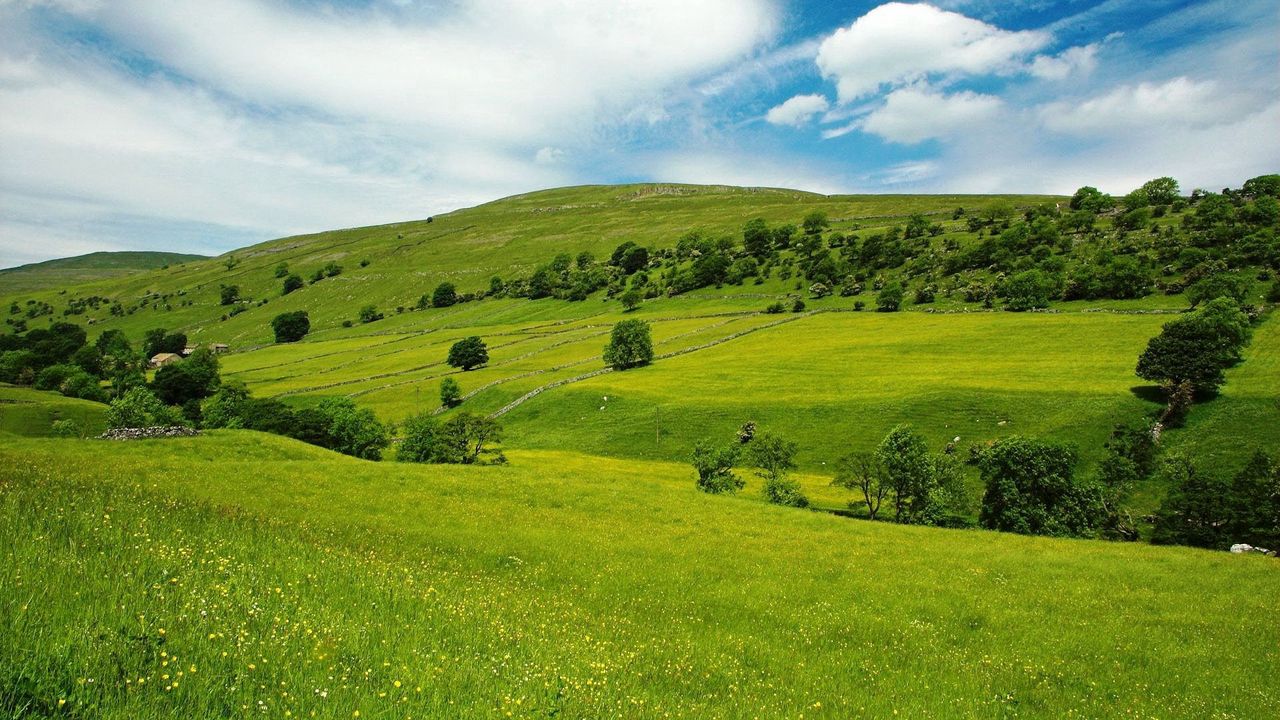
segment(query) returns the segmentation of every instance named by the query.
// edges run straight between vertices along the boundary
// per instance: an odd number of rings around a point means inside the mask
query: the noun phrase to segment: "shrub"
[[[315,408],[325,420],[325,442],[319,444],[342,453],[366,460],[380,460],[382,450],[390,444],[389,430],[376,417],[370,409],[357,407],[348,397],[326,398]]]
[[[52,436],[64,438],[74,438],[83,437],[83,428],[78,422],[72,419],[60,419],[52,422],[51,427]]]
[[[276,343],[296,342],[304,337],[309,333],[310,327],[309,315],[306,311],[300,310],[278,314],[271,323]]]
[[[610,341],[604,349],[603,356],[604,362],[618,371],[649,364],[653,358],[653,351],[649,324],[642,319],[622,320],[613,327]]]
[[[692,463],[697,473],[696,487],[701,491],[713,494],[729,493],[733,494],[744,487],[745,482],[732,471],[740,452],[740,445],[730,445],[718,449],[700,441],[693,448]]]
[[[359,316],[358,316],[361,323],[371,323],[383,319],[384,315],[377,310],[376,306],[372,305],[367,305],[360,309]]]
[[[440,394],[441,404],[445,407],[454,407],[461,403],[461,398],[462,394],[460,386],[456,380],[451,377],[446,377],[441,381],[440,388]]]
[[[166,406],[149,390],[143,387],[136,387],[129,390],[111,402],[106,414],[107,424],[113,428],[132,428],[179,424],[181,417],[177,410]]]
[[[762,492],[765,499],[771,503],[791,507],[805,508],[809,506],[810,502],[801,489],[799,483],[793,479],[785,478],[766,478]]]
[[[283,281],[282,290],[282,295],[287,295],[304,287],[304,281],[302,277],[295,273],[287,275]]]
[[[240,298],[238,285],[222,285],[220,288],[220,304],[225,306],[235,304]]]
[[[879,291],[876,298],[877,311],[882,312],[894,312],[899,310],[904,296],[904,290],[902,284],[896,281],[885,284]]]
[[[458,302],[458,297],[456,289],[452,283],[446,282],[442,282],[434,290],[432,296],[432,306],[439,308],[448,307]]]
[[[637,308],[641,304],[642,296],[640,292],[635,288],[631,288],[621,295],[619,299],[625,310],[629,312]]]

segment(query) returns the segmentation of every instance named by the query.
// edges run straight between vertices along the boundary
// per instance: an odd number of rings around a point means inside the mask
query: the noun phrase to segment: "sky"
[[[1156,176],[1173,176],[1184,188],[1220,189],[1280,168],[1280,6],[1275,0],[937,0],[933,4],[761,0],[0,0],[0,267],[100,250],[163,250],[212,254],[290,234],[417,219],[523,192],[567,185],[658,181],[785,187],[824,193],[1067,193],[1088,184],[1119,195]]]

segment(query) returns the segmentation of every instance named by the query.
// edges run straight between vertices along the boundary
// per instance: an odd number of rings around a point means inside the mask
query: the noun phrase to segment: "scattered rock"
[[[198,430],[184,426],[154,426],[139,428],[115,428],[107,430],[98,438],[109,440],[135,440],[146,439],[195,436],[200,434]]]
[[[1255,547],[1246,543],[1240,543],[1231,545],[1230,552],[1234,554],[1261,554],[1275,557],[1277,552],[1263,548]]]

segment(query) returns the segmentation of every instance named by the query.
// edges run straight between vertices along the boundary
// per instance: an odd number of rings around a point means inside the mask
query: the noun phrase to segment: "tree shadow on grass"
[[[1142,400],[1163,405],[1167,402],[1168,397],[1165,391],[1162,387],[1155,385],[1142,385],[1129,388],[1132,394]]]

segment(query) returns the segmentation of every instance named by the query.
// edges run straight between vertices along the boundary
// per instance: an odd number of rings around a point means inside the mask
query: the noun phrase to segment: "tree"
[[[152,382],[152,389],[164,404],[181,406],[193,400],[197,401],[212,395],[220,383],[218,358],[208,349],[202,347],[182,362],[164,366],[157,371]]]
[[[1157,474],[1157,479],[1162,486],[1171,488],[1156,513],[1151,541],[1155,544],[1177,544],[1216,549],[1226,549],[1231,540],[1228,535],[1230,485],[1220,477],[1198,470],[1187,457],[1181,454],[1172,454],[1165,458]]]
[[[274,269],[274,276],[278,279],[283,278],[289,275],[289,271],[288,264],[284,262],[280,262]]]
[[[732,494],[743,488],[746,483],[732,471],[740,454],[740,445],[731,444],[721,448],[714,448],[702,440],[695,444],[691,460],[697,474],[696,486],[701,491],[713,494],[727,493]]]
[[[1114,206],[1114,201],[1111,196],[1100,192],[1096,187],[1085,186],[1078,189],[1070,200],[1070,208],[1074,210],[1081,210],[1096,214],[1109,210]]]
[[[434,290],[432,294],[432,306],[439,308],[448,307],[457,303],[458,299],[456,288],[452,283],[446,282],[441,282]]]
[[[895,312],[899,310],[903,301],[904,289],[901,283],[897,281],[892,281],[884,285],[878,293],[876,299],[877,311],[882,312]]]
[[[747,222],[743,231],[744,249],[750,255],[760,259],[767,257],[772,251],[774,239],[764,219],[756,218]]]
[[[447,362],[450,366],[468,371],[476,367],[486,364],[489,358],[486,344],[477,336],[470,336],[453,344],[448,352]]]
[[[796,443],[784,439],[779,436],[766,432],[755,436],[748,446],[753,464],[759,469],[758,473],[764,480],[763,495],[767,501],[776,504],[794,507],[808,507],[809,501],[796,481],[788,477],[789,471],[796,468],[795,458],[797,447]]]
[[[1186,297],[1190,304],[1194,307],[1211,300],[1221,297],[1229,298],[1239,304],[1244,302],[1250,285],[1247,279],[1238,275],[1230,273],[1213,273],[1193,283],[1186,291]]]
[[[933,512],[933,492],[936,482],[935,467],[929,455],[924,439],[906,425],[898,425],[887,434],[875,451],[875,459],[882,466],[885,479],[892,491],[896,523],[929,523]]]
[[[359,312],[359,318],[360,322],[365,324],[377,321],[383,319],[384,315],[377,310],[376,306],[371,304],[370,305],[363,306]]]
[[[999,441],[982,454],[979,464],[985,489],[980,516],[982,526],[992,529],[1025,534],[1064,536],[1088,536],[1105,516],[1101,492],[1092,483],[1075,479],[1076,451],[1064,445],[1020,436],[1013,436]]]
[[[1271,549],[1280,549],[1280,465],[1262,450],[1257,450],[1242,469],[1234,477],[1230,486],[1228,529],[1232,543],[1244,543]]]
[[[1037,308],[1043,308],[1048,306],[1052,287],[1050,280],[1040,270],[1028,270],[1010,277],[1002,283],[1001,291],[1006,298],[1006,309],[1013,311],[1024,311]]]
[[[182,332],[168,333],[162,327],[147,331],[144,336],[143,353],[146,359],[160,353],[172,353],[179,354],[185,349],[187,342],[187,336]]]
[[[604,362],[618,371],[649,364],[653,358],[653,351],[649,323],[638,319],[619,321],[612,329],[610,341],[604,350],[603,356]]]
[[[366,460],[380,460],[383,449],[390,445],[389,429],[378,420],[372,411],[366,408],[358,408],[349,397],[331,397],[322,401],[315,408],[325,421],[325,442],[319,444],[342,453]]]
[[[220,285],[220,304],[225,306],[234,304],[238,302],[240,298],[238,285]]]
[[[502,427],[496,420],[482,415],[474,415],[463,410],[440,425],[437,433],[438,459],[432,462],[449,462],[465,464],[475,464],[486,451],[486,444],[501,442]],[[500,453],[496,459],[502,462],[502,457]]]
[[[250,399],[250,394],[243,382],[238,380],[228,380],[221,385],[215,393],[204,401],[201,406],[201,425],[206,428],[234,428],[245,427],[244,420],[245,409]]]
[[[440,388],[440,397],[442,406],[451,408],[461,403],[462,399],[462,392],[459,384],[453,377],[446,377],[441,381]]]
[[[628,249],[621,259],[620,266],[624,273],[629,275],[639,271],[647,267],[649,262],[649,252],[647,248],[642,246],[635,246]]]
[[[422,412],[406,418],[401,427],[403,437],[396,451],[396,461],[425,463],[442,461],[438,459],[440,451],[439,423],[429,412]]]
[[[1179,198],[1179,186],[1176,180],[1170,177],[1161,177],[1146,182],[1141,188],[1151,205],[1170,205]]]
[[[803,230],[806,235],[818,235],[830,227],[830,222],[826,213],[822,211],[814,211],[807,214],[802,221]]]
[[[305,283],[302,277],[295,273],[290,273],[284,279],[282,287],[282,295],[287,295],[295,291],[303,288]]]
[[[891,486],[887,480],[885,470],[873,452],[856,452],[845,456],[838,461],[836,474],[833,484],[852,490],[860,491],[870,519],[875,520],[885,499],[890,494]],[[852,508],[858,501],[850,501]]]
[[[642,303],[642,295],[638,290],[633,287],[622,294],[619,299],[625,311],[629,312],[635,310]]]
[[[174,409],[165,406],[153,393],[142,387],[136,387],[129,390],[111,402],[106,414],[107,426],[114,428],[136,428],[178,424],[181,418]]]
[[[1136,373],[1141,378],[1158,382],[1170,388],[1188,380],[1197,390],[1214,391],[1225,381],[1224,370],[1238,363],[1242,359],[1241,352],[1252,336],[1248,318],[1231,299],[1218,298],[1205,304],[1195,312],[1181,316],[1165,324],[1160,334],[1151,339],[1138,361]]]
[[[306,311],[300,310],[278,314],[271,323],[276,343],[296,342],[304,337],[309,333],[310,327],[309,315]]]

